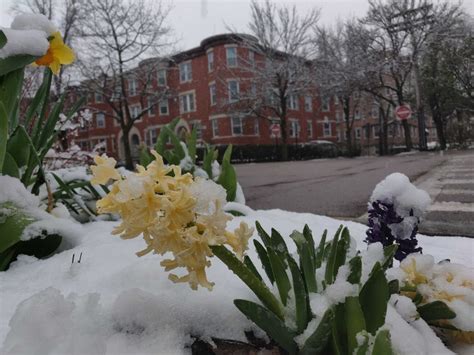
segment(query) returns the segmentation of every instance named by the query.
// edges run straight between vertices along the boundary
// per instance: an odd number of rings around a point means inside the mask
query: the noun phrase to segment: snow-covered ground
[[[262,335],[231,303],[236,298],[256,300],[250,290],[217,259],[213,258],[208,273],[209,279],[216,283],[212,292],[202,288],[194,292],[185,284],[175,284],[168,280],[168,275],[159,264],[162,257],[152,254],[139,258],[134,254],[145,246],[141,238],[124,241],[110,233],[117,222],[98,221],[82,225],[76,224],[68,248],[45,260],[37,260],[31,257],[20,257],[7,272],[0,273],[0,345],[0,353],[73,354],[167,354],[190,353],[188,346],[193,342],[190,335],[207,338],[212,337],[245,340],[243,330],[252,328]],[[294,213],[280,210],[252,211],[246,206],[247,216],[234,218],[229,224],[229,229],[236,228],[242,219],[252,226],[257,219],[265,229],[276,228],[285,237],[291,253],[295,251],[295,245],[287,236],[295,229],[302,230],[304,224],[309,224],[317,243],[325,228],[332,236],[340,224],[347,225],[360,250],[367,249],[364,241],[367,226],[311,214]],[[425,254],[432,254],[437,261],[447,259],[470,267],[474,266],[474,240],[465,238],[419,236],[419,242]],[[430,329],[407,329],[413,344],[396,334],[393,339],[398,350],[403,345],[408,353],[415,353],[417,348],[431,354],[438,353]],[[251,242],[248,254],[259,268],[259,262]],[[419,342],[416,333],[424,333],[425,344]],[[81,263],[77,261],[82,252]]]

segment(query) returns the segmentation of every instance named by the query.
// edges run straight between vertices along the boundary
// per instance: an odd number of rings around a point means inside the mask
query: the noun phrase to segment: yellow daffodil
[[[42,66],[48,66],[55,75],[59,73],[61,65],[70,64],[75,60],[75,55],[71,48],[65,44],[60,33],[61,32],[54,32],[51,36],[49,47],[46,54],[40,58],[35,61],[35,64]]]
[[[161,156],[152,150],[155,160],[146,167],[138,166],[137,171],[123,179],[115,168],[115,160],[104,156],[95,158],[96,166],[91,167],[94,176],[91,183],[105,183],[110,180],[115,180],[106,196],[97,202],[97,208],[100,213],[118,213],[122,218],[121,224],[114,229],[113,234],[119,234],[124,240],[142,235],[147,246],[136,255],[143,256],[151,252],[161,255],[170,254],[174,257],[162,261],[161,265],[168,271],[184,267],[188,273],[182,276],[170,273],[169,280],[178,283],[187,282],[193,290],[200,286],[212,290],[213,284],[206,277],[206,268],[210,266],[209,258],[213,256],[210,246],[228,244],[241,259],[253,230],[243,222],[233,233],[226,231],[226,224],[231,218],[222,208],[225,202],[225,190],[212,181],[194,180],[191,174],[182,174],[180,167],[165,165]]]
[[[94,159],[96,166],[90,166],[94,177],[90,180],[92,184],[103,184],[107,183],[110,179],[115,180],[120,180],[120,174],[115,170],[116,160],[112,158],[108,158],[105,154],[101,156],[95,156]]]

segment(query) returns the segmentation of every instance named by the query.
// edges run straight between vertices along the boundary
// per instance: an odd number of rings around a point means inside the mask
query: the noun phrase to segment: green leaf
[[[316,269],[320,268],[322,264],[325,247],[326,244],[327,230],[324,230],[324,231],[317,249],[315,252],[315,267]]]
[[[173,148],[174,158],[172,162],[168,162],[174,164],[179,165],[180,161],[185,158],[185,152],[181,144],[181,140],[178,137],[168,125],[162,128],[162,131],[165,131],[170,139],[173,145]]]
[[[385,318],[389,296],[389,290],[388,283],[383,270],[379,262],[376,262],[367,281],[362,288],[359,295],[360,299],[360,303],[365,317],[367,331],[374,335],[380,327],[385,323]]]
[[[390,335],[389,330],[384,329],[378,332],[375,338],[374,344],[372,352],[373,355],[377,355],[381,354],[386,355],[392,355],[393,351],[391,346]]]
[[[428,303],[417,307],[417,310],[421,318],[423,318],[427,323],[439,320],[452,319],[456,317],[456,313],[449,308],[444,302],[440,301],[433,301],[435,302]]]
[[[335,280],[336,279],[339,268],[341,266],[345,264],[347,252],[350,246],[350,235],[348,229],[344,226],[341,233],[341,237],[337,244],[336,252],[333,269],[333,280]]]
[[[303,272],[305,283],[308,289],[308,292],[317,292],[317,286],[314,266],[310,251],[311,247],[309,245],[308,240],[304,236],[304,235],[297,231],[294,231],[290,236],[296,244],[299,257],[300,261],[300,266]]]
[[[6,271],[16,255],[17,255],[16,249],[15,245],[8,249],[3,252],[0,253],[0,272],[2,271]]]
[[[231,202],[235,200],[237,188],[237,176],[234,167],[231,165],[230,158],[232,150],[232,145],[229,145],[225,151],[221,167],[221,172],[219,177],[217,183],[224,187],[227,193],[227,201]]]
[[[309,247],[309,251],[311,256],[313,266],[314,268],[315,262],[315,245],[311,230],[307,224],[306,223],[303,229],[303,235],[307,242]]]
[[[0,49],[4,47],[5,46],[7,42],[7,38],[3,31],[1,29],[0,31]]]
[[[7,148],[8,130],[8,117],[4,106],[2,102],[0,102],[0,174],[3,170],[3,166]]]
[[[256,240],[254,240],[254,245],[256,249],[257,253],[262,264],[262,266],[266,273],[268,278],[272,284],[276,281],[275,280],[268,255],[267,252],[261,243]]]
[[[343,303],[339,303],[334,306],[334,317],[332,323],[331,341],[331,345],[332,353],[336,355],[340,355],[347,354],[347,333],[345,321],[345,311]]]
[[[308,323],[311,316],[310,311],[308,307],[309,302],[308,295],[302,276],[297,264],[293,258],[288,254],[287,257],[288,263],[292,276],[294,296],[296,311],[296,319],[297,331],[300,335],[306,328]]]
[[[209,179],[213,179],[214,178],[212,172],[212,164],[215,159],[214,157],[215,155],[215,149],[213,148],[208,148],[204,155],[203,161],[203,165],[202,167],[204,171],[208,174]]]
[[[400,291],[399,280],[397,279],[393,279],[395,280],[391,280],[388,284],[389,288],[389,293],[390,295],[394,294],[398,294]]]
[[[355,350],[358,346],[356,335],[362,331],[366,328],[364,316],[361,306],[360,307],[359,297],[347,297],[344,304],[345,310],[345,321],[347,332],[348,354],[353,354]]]
[[[18,167],[22,167],[28,164],[29,157],[30,153],[30,148],[28,135],[23,126],[18,126],[14,133],[9,138],[7,146],[7,150],[12,157],[14,157]]]
[[[18,248],[18,253],[21,254],[30,255],[34,256],[38,258],[43,258],[48,256],[55,252],[58,248],[61,243],[62,239],[61,235],[53,234],[48,234],[48,235],[35,238],[25,241],[20,241]]]
[[[281,304],[263,282],[254,275],[252,271],[247,268],[236,256],[223,246],[211,246],[213,253],[232,271],[249,287],[266,307],[275,314],[278,318],[283,319],[283,308]]]
[[[335,279],[334,274],[335,276],[335,266],[337,253],[337,249],[339,237],[341,233],[342,228],[342,224],[338,229],[332,241],[331,242],[331,247],[327,261],[325,273],[325,280],[327,285],[331,284],[333,283]]]
[[[280,298],[284,305],[287,305],[288,293],[291,288],[291,284],[285,269],[287,268],[283,259],[271,248],[266,250],[267,251],[270,262],[277,287],[279,292]]]
[[[18,102],[20,98],[20,94],[23,83],[24,69],[20,68],[2,76],[0,73],[0,102],[2,102],[9,122],[9,128],[10,132],[16,128],[14,124],[18,122],[17,114],[18,106]]]
[[[168,131],[161,129],[155,145],[155,149],[159,154],[163,156],[165,151],[166,144],[168,141]],[[180,119],[180,117],[175,117],[167,126],[170,130],[174,130],[178,123]]]
[[[361,345],[357,347],[355,354],[358,355],[367,355],[369,347],[369,336],[367,332],[366,331],[362,331],[359,335],[360,337],[361,335],[364,339]]]
[[[251,301],[236,299],[234,302],[235,306],[249,319],[253,322],[260,328],[266,332],[269,337],[290,354],[297,354],[297,345],[293,339],[296,334],[283,323],[281,319],[277,318],[274,314],[270,312],[265,308]]]
[[[361,277],[362,266],[361,257],[359,256],[355,256],[349,261],[350,273],[347,279],[348,282],[352,284],[359,284]]]
[[[308,355],[321,354],[325,348],[328,342],[331,332],[332,325],[332,321],[334,316],[332,309],[328,309],[323,316],[317,328],[313,334],[309,336],[299,354],[304,355]]]
[[[36,148],[39,153],[41,161],[44,156],[51,147],[57,137],[56,126],[59,119],[59,116],[63,109],[64,104],[66,96],[66,92],[61,95],[59,100],[53,107],[46,120],[44,125],[38,133],[37,135],[38,139],[33,141],[36,143]]]
[[[275,252],[284,260],[289,253],[288,254],[288,249],[286,244],[283,238],[279,232],[273,228],[271,230],[271,236],[272,246]]]
[[[1,59],[0,60],[0,76],[3,76],[13,71],[18,69],[22,69],[26,66],[34,62],[38,57],[33,56],[29,55],[16,55]]]
[[[141,147],[140,150],[140,155],[139,159],[140,161],[140,165],[144,166],[145,167],[152,162],[155,158],[150,153],[146,147]]]
[[[249,256],[246,255],[244,258],[244,263],[250,271],[252,271],[255,276],[260,280],[263,281],[263,280]]]
[[[31,217],[26,215],[20,210],[12,204],[8,202],[0,205],[1,209],[5,212],[0,213],[0,220],[4,220],[0,225],[0,253],[2,253],[20,241],[20,237],[26,227],[27,226],[35,221],[35,219]],[[7,215],[1,215],[7,211]]]
[[[197,162],[196,161],[196,148],[197,136],[197,132],[196,127],[193,127],[192,131],[190,135],[187,139],[187,143],[188,151],[190,157],[193,163]]]
[[[382,267],[385,271],[386,270],[393,265],[393,258],[398,248],[398,246],[397,244],[394,244],[384,247],[383,251],[384,253],[384,261],[382,265]]]
[[[20,171],[18,166],[14,159],[9,153],[10,152],[6,152],[6,153],[2,170],[3,175],[8,175],[16,178],[20,178]]]
[[[272,246],[272,242],[270,237],[267,232],[266,232],[258,221],[255,222],[255,223],[258,234],[262,240],[264,244],[267,248],[271,248]]]

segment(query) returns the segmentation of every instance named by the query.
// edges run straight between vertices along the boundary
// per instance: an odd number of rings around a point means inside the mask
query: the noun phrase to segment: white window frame
[[[356,109],[354,113],[354,116],[355,120],[359,120],[361,119],[360,110],[358,109]]]
[[[213,137],[218,137],[219,135],[219,124],[218,119],[210,119],[211,122],[212,134]]]
[[[372,129],[373,137],[375,138],[379,138],[379,127],[377,126],[373,126]]]
[[[307,94],[304,98],[305,113],[306,112],[311,112],[313,111],[312,104],[312,97],[308,95]]]
[[[248,58],[249,56],[249,61],[251,65],[251,66],[255,66],[255,51],[254,51],[251,49],[249,49],[249,53],[247,54],[249,54]]]
[[[98,92],[96,92],[95,91],[94,96],[95,103],[102,103],[104,102],[102,93]]]
[[[155,116],[156,112],[156,105],[153,105],[153,101],[151,97],[147,97],[147,105],[148,109],[147,114],[149,117]]]
[[[323,123],[323,137],[332,137],[332,127],[331,123],[327,117],[325,117]]]
[[[96,128],[106,128],[106,123],[105,114],[103,112],[99,112],[95,114],[96,122]],[[100,125],[99,123],[99,117],[103,118],[100,121],[103,122],[103,125]]]
[[[156,144],[158,137],[159,134],[158,133],[159,127],[150,127],[146,132],[146,136],[145,141],[148,147],[152,147]],[[155,138],[155,142],[153,142],[153,139],[152,132],[156,132]]]
[[[298,95],[294,94],[290,95],[289,94],[288,101],[288,108],[292,110],[298,110],[299,108],[299,104]]]
[[[212,83],[209,83],[210,104],[211,106],[215,106],[217,103],[217,87],[215,82],[210,82]]]
[[[290,138],[299,138],[300,136],[300,130],[301,128],[298,120],[296,119],[291,119],[290,122]]]
[[[162,116],[169,115],[169,100],[167,99],[163,99],[159,101],[158,106],[159,110],[159,115]],[[162,112],[161,108],[162,109],[163,108],[166,107],[166,112]],[[166,103],[165,105],[161,105],[164,103]]]
[[[191,61],[187,61],[179,64],[179,71],[180,83],[192,82],[192,63]]]
[[[214,54],[213,50],[209,50],[207,53],[208,68],[208,72],[212,72],[214,69]]]
[[[137,94],[137,80],[134,78],[130,78],[127,83],[128,85],[128,94],[131,96],[136,96]]]
[[[238,80],[234,79],[230,79],[227,81],[228,97],[229,102],[235,102],[239,101],[240,93],[240,84]],[[236,89],[237,89],[235,93],[236,97],[234,99],[232,96],[233,90],[232,92],[231,85],[233,83],[237,84],[236,85]]]
[[[141,117],[139,118],[141,119],[136,120],[136,116],[137,118],[140,113],[141,113],[141,105],[139,104],[134,104],[129,106],[131,119],[134,120],[139,121],[141,120],[143,116]],[[137,114],[135,115],[134,116],[134,111]]]
[[[231,118],[231,126],[232,136],[242,136],[243,134],[243,128],[242,117],[238,116],[234,116],[232,117]],[[237,126],[240,132],[237,132],[236,134],[235,129]],[[238,120],[238,124],[236,126],[236,120]]]
[[[355,130],[355,136],[356,140],[360,140],[362,136],[361,129],[360,127],[356,127]]]
[[[179,95],[179,99],[180,113],[184,113],[195,112],[196,110],[196,99],[195,90],[191,90],[191,91],[184,92],[180,94]],[[187,109],[185,111],[185,102],[186,104]],[[190,96],[192,95],[192,101],[190,97]],[[192,108],[190,107],[193,106]]]
[[[307,120],[307,134],[308,138],[313,138],[313,124],[312,120]]]
[[[157,82],[158,86],[166,86],[167,84],[167,73],[166,69],[159,69],[157,72]],[[161,81],[163,82],[160,82]]]
[[[229,46],[227,47],[226,48],[226,63],[228,67],[237,67],[238,65],[238,59],[237,50],[237,46]],[[235,51],[235,56],[229,56],[229,52],[231,51]]]
[[[330,98],[327,96],[323,96],[321,100],[321,108],[322,112],[329,112],[330,110]]]

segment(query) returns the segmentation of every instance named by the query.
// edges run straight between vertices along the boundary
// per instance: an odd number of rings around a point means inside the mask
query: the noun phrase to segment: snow
[[[431,200],[428,193],[415,187],[404,174],[398,173],[394,173],[389,175],[381,182],[376,186],[370,198],[370,202],[373,202],[377,200],[389,203],[393,203],[396,211],[400,216],[404,217],[409,216],[412,209],[415,217],[421,217],[427,209],[430,204]]]
[[[173,284],[160,266],[161,256],[149,254],[138,259],[134,252],[143,248],[144,241],[139,238],[124,241],[110,234],[118,222],[97,221],[82,225],[79,234],[70,248],[43,260],[22,256],[5,272],[0,273],[1,292],[0,305],[0,354],[28,353],[51,354],[80,353],[109,354],[125,353],[129,354],[190,353],[191,336],[224,338],[245,341],[244,330],[252,329],[260,336],[264,335],[234,307],[232,301],[237,298],[258,301],[251,291],[215,257],[207,274],[216,283],[212,292],[202,289],[193,292],[186,284]],[[257,219],[267,231],[275,227],[286,240],[290,253],[296,253],[296,247],[288,236],[294,229],[301,230],[306,223],[313,232],[315,243],[318,243],[324,229],[328,229],[328,235],[332,237],[341,223],[347,226],[359,249],[363,250],[366,226],[352,222],[343,222],[328,217],[277,210],[256,211],[246,208],[247,215],[230,220],[227,230],[234,230],[243,220],[252,226]],[[397,330],[391,333],[401,354],[425,354],[429,348],[432,353],[449,353],[435,337],[414,325],[406,323],[394,308],[390,306],[387,326]],[[473,266],[472,252],[473,240],[464,238],[419,236],[420,242],[426,252],[434,255],[436,261],[447,259]],[[304,334],[309,335],[317,326],[323,313],[337,297],[310,295],[312,310],[317,316]],[[259,271],[263,273],[255,251],[251,246],[248,253]],[[379,251],[371,246],[371,262],[379,258]],[[76,263],[80,252],[82,256],[81,263]],[[345,269],[339,269],[341,279]],[[74,253],[76,262],[70,264]],[[71,229],[75,224],[68,220]]]
[[[43,56],[47,51],[49,47],[49,43],[45,32],[37,30],[18,30],[3,28],[0,29],[5,35],[7,39],[7,43],[0,50],[0,59],[16,55],[31,55],[37,57]]]
[[[45,15],[39,14],[21,14],[16,16],[11,24],[11,28],[17,30],[39,30],[45,33],[49,36],[58,31],[58,30],[54,25]]]

